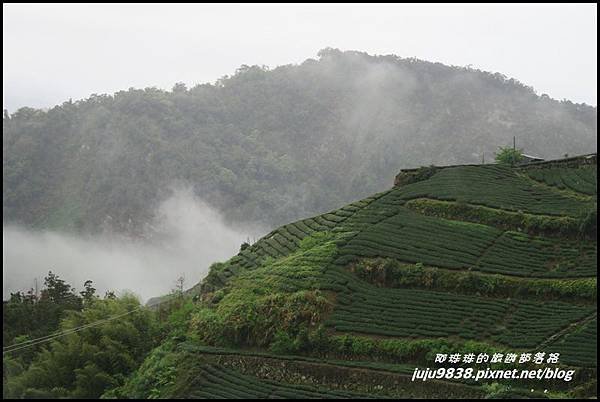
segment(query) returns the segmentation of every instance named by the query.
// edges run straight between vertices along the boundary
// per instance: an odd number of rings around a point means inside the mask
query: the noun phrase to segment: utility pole
[[[185,274],[182,274],[181,276],[177,278],[176,283],[176,288],[179,294],[183,294],[184,288],[185,278]]]
[[[485,164],[485,152],[483,152],[482,155],[482,164]]]
[[[513,150],[516,150],[516,136],[513,136]]]

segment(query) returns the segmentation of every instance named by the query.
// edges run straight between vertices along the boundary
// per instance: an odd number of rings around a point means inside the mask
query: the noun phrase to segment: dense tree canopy
[[[512,166],[520,162],[524,159],[523,152],[521,149],[517,149],[509,147],[501,147],[495,155],[495,159],[497,163],[507,164]]]
[[[3,343],[6,353],[3,357],[3,396],[12,398],[19,397],[63,397],[98,398],[107,390],[122,384],[128,374],[137,368],[145,355],[156,343],[160,334],[159,324],[153,312],[140,306],[139,302],[135,297],[127,295],[117,298],[109,291],[104,298],[97,297],[91,281],[86,281],[83,289],[78,296],[72,287],[51,271],[45,279],[44,287],[39,296],[34,292],[13,294],[10,300],[3,303]]]
[[[79,311],[83,308],[84,300],[88,301],[95,298],[91,285],[91,281],[86,282],[85,298],[77,295],[74,289],[51,270],[46,277],[42,288],[39,293],[32,289],[27,292],[18,292],[11,294],[9,300],[3,302],[3,347],[14,343],[15,338],[20,337],[19,341],[25,341],[47,335],[57,329],[66,311]]]
[[[23,108],[3,118],[3,218],[7,221],[41,227],[95,231],[107,225],[129,233],[142,232],[158,203],[168,195],[170,186],[177,182],[191,185],[197,194],[234,221],[257,222],[272,226],[331,209],[390,186],[398,169],[433,164],[477,163],[516,136],[520,149],[547,158],[586,153],[596,148],[597,108],[536,95],[533,89],[502,75],[393,56],[370,56],[364,53],[327,49],[301,64],[276,67],[242,66],[234,75],[189,89],[178,83],[171,92],[153,88],[131,89],[110,95],[91,95],[88,99],[64,103],[47,111]]]

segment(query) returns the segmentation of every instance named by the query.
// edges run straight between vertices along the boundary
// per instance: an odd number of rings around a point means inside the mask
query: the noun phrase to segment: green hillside
[[[496,73],[389,55],[376,57],[362,52],[325,49],[303,63],[276,67],[244,66],[220,80],[188,88],[178,83],[171,92],[152,88],[123,90],[111,95],[97,93],[78,101],[68,101],[47,110],[24,108],[3,115],[3,221],[32,227],[95,233],[107,228],[135,235],[145,235],[157,206],[169,196],[171,185],[184,183],[232,223],[251,223],[270,228],[304,217],[315,215],[387,188],[399,168],[435,164],[480,163],[483,157],[489,161],[500,146],[506,146],[516,135],[518,148],[547,159],[596,151],[597,143],[597,107],[555,100],[512,78]],[[560,197],[533,199],[528,209],[511,194],[514,208],[537,213],[561,213],[572,206]],[[510,206],[505,193],[481,201],[495,207]],[[569,187],[577,177],[555,177],[532,177],[541,180],[557,180],[557,187]],[[505,182],[515,192],[524,192],[529,184]],[[491,170],[479,178],[485,181],[503,173]],[[434,182],[427,182],[411,191],[426,192]],[[457,180],[466,180],[467,172],[448,170],[449,175],[461,173]],[[455,183],[448,177],[439,176],[452,189]],[[453,196],[445,190],[440,189],[440,199]],[[589,194],[588,184],[574,190]]]
[[[110,392],[112,396],[145,397],[447,397],[536,396],[587,397],[596,395],[597,315],[596,155],[514,167],[499,165],[432,167],[400,172],[395,187],[328,213],[282,226],[251,245],[243,245],[240,253],[226,262],[212,265],[209,275],[189,292],[195,300],[188,308],[187,326],[151,353],[125,385]],[[572,381],[550,380],[428,380],[427,384],[410,381],[414,368],[453,367],[434,362],[436,353],[560,353],[559,368],[575,370]],[[532,362],[466,364],[455,367],[540,368]]]

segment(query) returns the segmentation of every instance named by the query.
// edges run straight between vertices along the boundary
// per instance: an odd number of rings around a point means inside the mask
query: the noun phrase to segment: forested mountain
[[[502,75],[394,56],[372,56],[360,52],[326,49],[299,65],[287,65],[272,69],[256,66],[244,66],[213,84],[198,85],[189,89],[178,83],[171,92],[152,88],[123,90],[112,95],[95,95],[77,102],[68,101],[47,111],[24,108],[3,117],[3,220],[38,227],[96,231],[107,226],[130,233],[141,233],[158,203],[168,195],[170,186],[177,182],[191,185],[199,196],[223,212],[228,221],[259,222],[271,226],[329,210],[388,187],[399,168],[432,164],[479,163],[484,155],[488,162],[498,147],[510,144],[514,135],[523,151],[547,158],[596,151],[597,108],[537,95],[532,88]]]

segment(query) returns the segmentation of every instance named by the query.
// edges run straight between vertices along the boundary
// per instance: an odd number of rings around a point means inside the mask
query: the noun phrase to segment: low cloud
[[[149,241],[134,240],[112,233],[93,236],[62,233],[54,231],[34,231],[15,226],[3,226],[3,299],[9,297],[11,292],[33,288],[35,279],[41,287],[49,269],[80,290],[85,280],[90,279],[101,294],[108,290],[119,292],[130,291],[140,296],[143,300],[166,293],[172,290],[178,277],[184,274],[186,287],[191,287],[205,277],[211,263],[225,260],[236,254],[242,242],[260,235],[260,228],[234,228],[226,224],[217,212],[195,196],[189,189],[180,189],[173,190],[173,195],[161,204],[151,225],[153,233]]]

